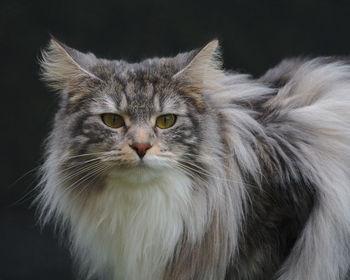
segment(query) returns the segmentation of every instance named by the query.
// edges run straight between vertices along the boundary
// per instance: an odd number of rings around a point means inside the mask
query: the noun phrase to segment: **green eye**
[[[106,113],[101,115],[103,123],[106,125],[112,128],[119,128],[125,125],[124,120],[120,115],[110,113]]]
[[[165,115],[159,116],[156,120],[156,124],[158,128],[164,129],[172,127],[175,124],[176,120],[176,115],[172,114],[167,114]]]

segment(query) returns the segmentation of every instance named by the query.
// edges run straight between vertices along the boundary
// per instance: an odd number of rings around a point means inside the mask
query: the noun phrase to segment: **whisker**
[[[62,198],[64,196],[66,196],[73,192],[83,183],[89,179],[90,177],[94,176],[94,174],[98,173],[100,170],[104,168],[104,166],[100,166],[99,168],[95,169],[90,173],[88,173],[80,178],[76,181],[70,185],[66,187],[66,188],[61,194]]]
[[[19,198],[11,204],[10,203],[10,207],[12,206],[19,205],[28,201],[35,197],[35,191],[37,190],[34,185],[34,188],[33,186],[37,180],[37,178],[35,178],[28,184],[27,189],[30,188],[30,190],[29,190],[25,193]]]
[[[68,191],[61,195],[66,195],[66,196],[74,192],[80,186],[85,182],[89,180],[89,182],[85,185],[82,188],[79,192],[74,195],[73,201],[83,194],[83,192],[90,186],[91,186],[94,181],[102,174],[112,166],[101,166],[101,167],[88,174],[72,184],[68,187]]]
[[[73,159],[86,156],[87,158],[87,156],[98,155],[110,154],[112,152],[108,151],[104,151],[106,152],[99,152],[89,153],[76,155],[67,157],[66,159]]]
[[[73,178],[78,176],[85,172],[86,172],[93,169],[97,167],[102,163],[99,162],[94,162],[94,163],[84,166],[80,168],[73,173],[71,174],[69,174],[59,179],[58,184],[62,184]],[[63,173],[62,171],[61,173]]]
[[[17,183],[30,174],[36,171],[40,168],[40,166],[36,166],[38,167],[35,167],[26,172],[18,178],[12,183],[8,186],[10,188],[17,184]]]
[[[78,197],[83,194],[84,191],[94,182],[95,182],[98,177],[111,167],[112,166],[103,166],[103,167],[96,171],[97,172],[92,173],[89,179],[91,179],[89,183],[84,186],[76,195],[76,197]],[[78,187],[77,185],[75,189]],[[80,182],[79,186],[81,184]]]
[[[71,162],[68,164],[71,165],[59,171],[62,173],[63,173],[69,170],[80,166],[83,165],[96,161],[101,160],[101,158],[93,158],[95,159],[85,160],[87,161]]]
[[[258,185],[249,184],[249,183],[243,181],[239,181],[230,179],[226,179],[215,176],[214,175],[207,172],[208,171],[203,172],[194,168],[192,168],[186,165],[179,163],[178,163],[179,165],[182,169],[183,170],[185,169],[190,172],[194,172],[212,179],[217,180],[228,183],[243,184],[256,188]],[[197,167],[199,166],[194,166]],[[197,178],[196,176],[195,178]]]
[[[184,156],[184,158],[190,160],[188,161],[193,161],[193,158],[198,158],[204,160],[206,162],[214,160],[216,160],[220,162],[222,162],[223,158],[223,156],[214,155],[206,156],[205,157],[199,154],[199,155],[188,154]],[[264,173],[260,171],[260,165],[259,168],[254,171],[262,177],[260,178],[266,178]],[[224,156],[228,156],[226,155],[223,153]]]

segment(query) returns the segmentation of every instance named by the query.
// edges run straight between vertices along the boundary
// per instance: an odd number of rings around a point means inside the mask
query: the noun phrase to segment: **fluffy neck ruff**
[[[78,209],[72,209],[69,214],[70,218],[72,239],[78,260],[81,262],[83,270],[88,271],[88,278],[96,274],[108,279],[161,279],[165,268],[170,259],[174,255],[174,250],[183,232],[184,226],[183,218],[189,210],[191,187],[191,181],[186,175],[173,171],[166,171],[162,176],[138,185],[126,182],[116,175],[112,174],[107,178],[105,188],[99,194],[88,199],[85,204]]]

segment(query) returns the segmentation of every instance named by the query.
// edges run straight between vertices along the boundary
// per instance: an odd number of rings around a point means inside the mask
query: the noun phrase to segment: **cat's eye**
[[[176,115],[172,114],[165,114],[167,115],[163,115],[159,116],[156,120],[156,126],[162,129],[170,128],[171,127],[175,124],[176,120]]]
[[[124,120],[120,115],[110,113],[106,113],[101,115],[103,123],[106,125],[112,128],[119,128],[125,125]]]

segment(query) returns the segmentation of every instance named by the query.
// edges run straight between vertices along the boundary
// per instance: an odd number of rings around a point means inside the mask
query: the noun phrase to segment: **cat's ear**
[[[172,77],[175,79],[181,79],[186,81],[190,86],[202,89],[203,88],[212,88],[216,85],[219,78],[223,76],[221,57],[218,40],[213,40],[201,49],[194,51],[194,55],[192,54],[181,70]]]
[[[40,62],[42,79],[47,82],[48,85],[55,90],[68,93],[88,92],[92,85],[103,82],[102,80],[92,73],[91,69],[96,65],[97,59],[92,53],[85,54],[67,46],[52,37],[47,48],[42,51],[42,58]]]

